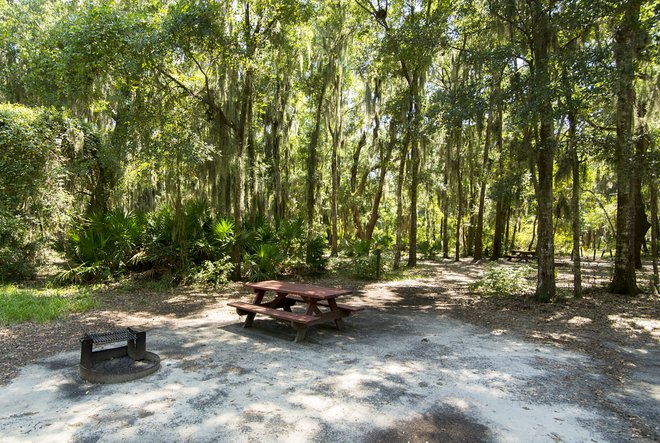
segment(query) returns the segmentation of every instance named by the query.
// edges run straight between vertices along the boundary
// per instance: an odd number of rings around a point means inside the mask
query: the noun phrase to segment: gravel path
[[[8,364],[4,351],[0,363],[5,363],[5,384],[0,386],[0,433],[5,441],[348,441],[352,442],[411,441],[658,441],[660,417],[657,300],[640,298],[624,305],[602,294],[565,304],[541,305],[514,299],[484,299],[467,293],[466,286],[484,270],[482,265],[428,264],[415,279],[373,284],[327,279],[314,282],[354,288],[353,303],[371,307],[348,319],[342,332],[325,326],[311,330],[305,343],[293,344],[294,330],[285,324],[258,318],[253,329],[244,330],[227,301],[248,296],[241,286],[230,286],[218,292],[188,288],[146,294],[108,288],[106,308],[46,326],[26,325],[0,329],[0,348],[12,352],[11,343],[39,343],[32,363],[22,367]],[[94,325],[98,330],[122,324],[146,327],[148,349],[162,356],[161,371],[140,381],[114,385],[94,385],[83,382],[77,374],[77,337]],[[29,356],[31,350],[19,345],[19,351]]]

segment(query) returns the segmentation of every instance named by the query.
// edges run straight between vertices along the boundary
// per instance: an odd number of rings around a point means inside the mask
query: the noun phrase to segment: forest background
[[[265,1],[118,1],[0,0],[0,281],[11,282],[31,278],[49,248],[65,254],[69,268],[58,275],[59,282],[96,281],[127,273],[220,284],[231,279],[263,279],[296,272],[318,272],[326,266],[328,255],[346,258],[338,263],[354,274],[374,276],[384,267],[415,266],[420,253],[427,257],[497,259],[516,249],[535,250],[538,258],[536,297],[544,302],[555,298],[555,256],[563,253],[572,257],[575,297],[581,294],[581,259],[605,253],[614,255],[611,292],[632,295],[640,290],[636,275],[644,254],[652,256],[654,276],[649,289],[658,291],[658,183],[660,2],[653,0]]]

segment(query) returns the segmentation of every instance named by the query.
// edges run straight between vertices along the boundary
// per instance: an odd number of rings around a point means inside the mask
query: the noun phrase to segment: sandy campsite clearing
[[[466,286],[484,272],[485,264],[424,262],[413,278],[391,282],[366,283],[332,277],[315,282],[355,290],[349,302],[369,308],[347,319],[341,332],[329,326],[314,327],[304,343],[293,343],[295,331],[286,324],[258,316],[252,329],[245,329],[227,301],[249,298],[250,292],[238,284],[214,291],[184,288],[148,293],[108,288],[106,307],[47,325],[21,325],[0,328],[0,433],[5,441],[336,441],[356,442],[441,441],[575,441],[658,441],[660,437],[660,360],[658,352],[659,322],[657,299],[647,295],[624,301],[595,290],[583,298],[544,306],[520,299],[485,298],[469,293]],[[78,375],[78,337],[92,328],[103,331],[119,326],[136,326],[148,329],[147,348],[161,356],[162,369],[147,378],[122,384],[96,385],[82,381]],[[598,286],[603,269],[586,265],[586,281]],[[25,367],[16,364],[23,359],[29,360]]]

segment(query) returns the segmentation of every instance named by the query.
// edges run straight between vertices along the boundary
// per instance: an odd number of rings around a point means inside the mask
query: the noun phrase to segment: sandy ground
[[[528,339],[499,328],[478,326],[450,318],[441,304],[427,306],[405,296],[411,291],[429,298],[440,289],[432,278],[367,285],[358,289],[352,303],[372,307],[349,318],[340,332],[330,326],[313,327],[304,343],[293,343],[295,331],[286,324],[258,317],[253,328],[245,330],[234,310],[226,306],[228,299],[246,297],[247,293],[218,296],[213,303],[186,316],[171,316],[124,313],[124,323],[148,328],[147,349],[160,355],[163,367],[155,374],[133,382],[110,385],[94,385],[80,380],[77,367],[80,351],[75,348],[46,357],[22,368],[17,376],[0,388],[0,433],[3,441],[144,441],[191,441],[412,442],[435,441],[557,442],[658,441],[660,377],[657,343],[653,341],[624,350],[637,357],[624,382],[615,384],[605,362],[583,353]],[[644,423],[645,435],[637,434],[630,417]]]

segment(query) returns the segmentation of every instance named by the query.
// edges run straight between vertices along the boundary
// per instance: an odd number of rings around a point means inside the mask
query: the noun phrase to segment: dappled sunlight
[[[233,288],[205,298],[203,310],[193,299],[191,311],[181,306],[198,294],[173,291],[160,299],[158,306],[139,305],[128,312],[117,309],[96,310],[89,317],[94,322],[141,325],[148,329],[147,348],[162,357],[161,371],[142,380],[120,385],[95,386],[82,382],[77,375],[78,351],[53,357],[52,361],[30,366],[13,383],[3,388],[0,404],[0,433],[19,440],[30,427],[32,437],[56,435],[59,440],[94,440],[111,434],[115,440],[158,440],[164,431],[175,440],[197,440],[244,441],[248,435],[262,441],[359,441],[353,437],[375,429],[387,430],[399,426],[424,426],[439,435],[451,420],[461,425],[485,423],[499,438],[518,441],[529,435],[542,435],[565,441],[603,440],[597,430],[619,425],[618,419],[607,411],[584,406],[603,390],[601,365],[582,356],[521,339],[516,314],[532,312],[528,337],[560,344],[579,342],[582,332],[603,321],[611,323],[613,334],[633,328],[642,333],[657,334],[657,321],[642,315],[624,315],[612,310],[607,318],[575,310],[571,304],[540,305],[523,299],[483,298],[468,292],[465,285],[481,274],[486,264],[440,262],[426,265],[429,277],[413,280],[355,285],[355,292],[341,301],[367,308],[346,320],[341,331],[331,327],[313,327],[304,343],[292,343],[296,331],[288,325],[258,316],[253,328],[245,329],[234,308],[226,306],[228,300],[251,297],[251,291]],[[443,314],[473,313],[485,327],[472,327]],[[642,345],[630,351],[649,359],[654,358]],[[657,399],[658,391],[647,385],[644,395]],[[24,400],[10,406],[4,394]],[[386,431],[378,441],[388,441]]]
[[[399,419],[416,420],[443,404],[465,414],[485,416],[498,432],[508,432],[510,416],[519,414],[529,391],[541,376],[547,385],[545,363],[551,360],[558,384],[563,380],[561,373],[575,371],[587,363],[572,356],[557,356],[552,352],[541,353],[520,340],[512,340],[450,322],[426,313],[395,334],[377,329],[358,340],[350,335],[366,330],[356,327],[329,334],[312,334],[310,342],[295,344],[271,332],[288,330],[287,326],[264,321],[261,330],[244,330],[236,317],[221,309],[223,324],[203,318],[175,324],[166,319],[161,329],[150,330],[147,345],[164,358],[159,372],[140,381],[116,385],[96,386],[82,383],[75,374],[75,353],[55,359],[74,359],[54,365],[63,369],[54,372],[48,365],[33,366],[6,389],[25,401],[16,407],[13,418],[0,420],[0,431],[11,438],[20,436],[25,422],[37,423],[35,437],[52,429],[60,440],[91,438],[112,434],[117,440],[156,439],[164,429],[177,439],[194,440],[208,436],[227,441],[241,440],[246,434],[267,441],[330,440],[339,435],[349,435],[357,429],[388,428]],[[586,437],[590,431],[579,424],[579,418],[587,416],[585,411],[577,410],[574,416],[559,415],[571,430],[571,435]],[[350,321],[371,324],[394,319],[386,313],[363,312]],[[520,428],[529,432],[548,410],[540,407]],[[563,402],[573,401],[570,394],[562,394],[557,384],[555,395]],[[28,411],[35,411],[37,417],[19,415]],[[6,407],[6,401],[0,400],[0,411]]]
[[[593,319],[580,316],[574,316],[566,322],[572,326],[582,326],[589,325],[593,323]]]
[[[646,333],[650,334],[656,341],[660,341],[660,318],[653,319],[649,318],[631,316],[628,314],[612,314],[607,317],[610,322],[613,329],[624,331],[631,334]]]

